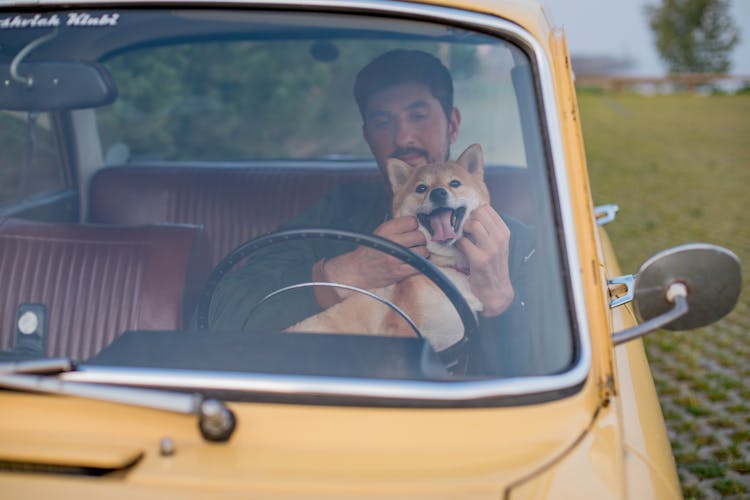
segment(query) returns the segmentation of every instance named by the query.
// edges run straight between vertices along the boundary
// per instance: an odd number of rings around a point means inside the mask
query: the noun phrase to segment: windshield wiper
[[[76,370],[77,368],[75,361],[69,358],[45,358],[41,359],[35,359],[11,362],[0,362],[0,374],[26,374],[49,375],[57,374]]]
[[[135,388],[66,381],[49,376],[76,370],[76,364],[73,360],[66,358],[45,359],[0,363],[0,387],[17,390],[63,395],[67,395],[157,409],[198,416],[200,432],[206,440],[216,442],[228,442],[236,427],[236,419],[234,413],[221,401],[205,397],[196,393],[190,394],[152,389]]]

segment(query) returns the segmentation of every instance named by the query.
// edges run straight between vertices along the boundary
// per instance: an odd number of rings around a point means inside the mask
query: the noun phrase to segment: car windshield
[[[0,90],[0,346],[5,359],[64,356],[83,361],[83,366],[197,371],[218,374],[447,382],[547,377],[567,373],[576,363],[579,353],[550,149],[536,55],[510,23],[482,31],[442,22],[347,13],[239,10],[119,10],[0,11],[0,68],[6,88]]]

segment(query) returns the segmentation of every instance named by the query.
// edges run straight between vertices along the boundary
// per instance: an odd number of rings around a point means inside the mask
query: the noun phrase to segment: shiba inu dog
[[[481,146],[474,144],[466,149],[457,160],[414,167],[398,159],[389,159],[386,169],[393,195],[392,212],[394,217],[409,215],[417,217],[420,230],[425,236],[430,254],[429,260],[441,269],[463,295],[475,314],[482,310],[482,304],[471,291],[468,278],[468,265],[462,253],[453,244],[463,236],[464,223],[474,209],[489,202],[489,193],[484,181],[484,166]],[[447,298],[436,285],[423,275],[416,275],[389,286],[371,291],[395,304],[409,316],[437,352],[449,347],[461,339],[463,330],[459,316]],[[355,294],[323,312],[299,322],[285,331],[294,332],[356,333],[398,336],[415,336],[414,330],[395,311],[365,295]]]

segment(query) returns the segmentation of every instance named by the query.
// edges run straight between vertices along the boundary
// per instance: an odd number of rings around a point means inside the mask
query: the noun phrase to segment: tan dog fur
[[[437,207],[429,195],[436,189],[442,188],[448,193],[442,206],[451,209],[465,207],[466,211],[460,222],[455,224],[455,237],[443,242],[432,241],[433,234],[424,224],[425,215],[420,219],[419,230],[425,234],[431,262],[438,266],[461,292],[475,313],[482,310],[482,305],[471,291],[467,274],[461,271],[467,267],[464,257],[452,244],[462,236],[463,224],[473,210],[489,202],[489,195],[484,180],[482,149],[477,143],[468,147],[455,162],[436,163],[414,168],[397,159],[390,159],[386,168],[393,195],[392,212],[394,216],[429,214]],[[459,316],[445,295],[424,275],[418,274],[386,287],[370,291],[398,305],[413,321],[438,352],[460,340],[463,330]],[[397,336],[416,336],[410,326],[392,309],[363,294],[356,293],[317,315],[299,322],[285,331],[292,332],[358,333]]]

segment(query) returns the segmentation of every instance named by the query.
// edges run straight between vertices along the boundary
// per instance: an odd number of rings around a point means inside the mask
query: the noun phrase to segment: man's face
[[[400,159],[413,167],[429,163],[445,161],[448,157],[450,146],[456,139],[460,122],[460,115],[457,109],[453,109],[450,119],[447,118],[439,102],[431,93],[426,85],[419,83],[405,83],[395,85],[372,95],[366,105],[363,129],[363,134],[380,168],[384,172],[386,161],[391,157]]]

